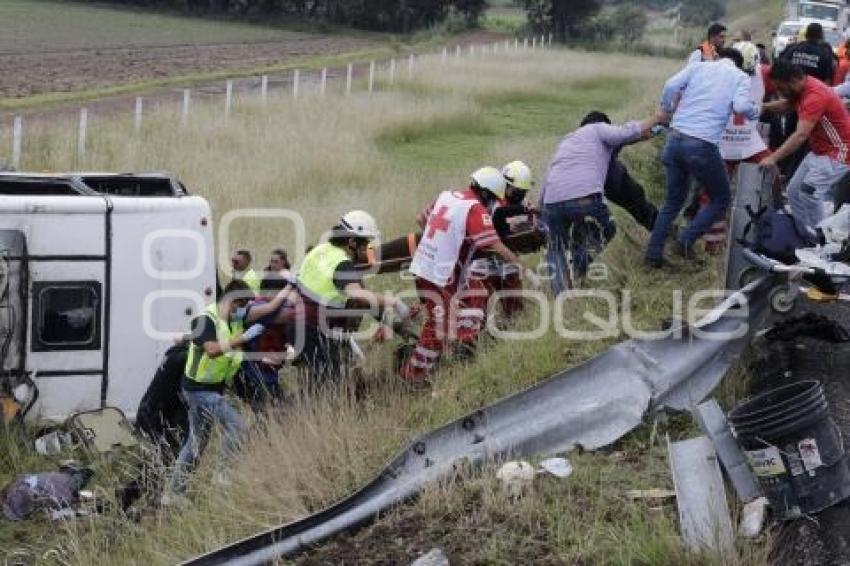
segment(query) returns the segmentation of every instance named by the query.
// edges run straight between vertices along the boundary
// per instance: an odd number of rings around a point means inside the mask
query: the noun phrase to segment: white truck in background
[[[819,23],[826,29],[832,29],[843,31],[848,27],[848,4],[846,0],[789,0],[786,5],[785,20],[798,21],[805,25],[812,23]]]
[[[28,420],[63,420],[74,413],[110,406],[119,408],[131,419],[173,336],[187,331],[191,319],[214,297],[216,285],[211,210],[204,198],[189,195],[180,183],[167,174],[34,174],[3,171],[0,175],[0,399],[5,408],[16,405]]]

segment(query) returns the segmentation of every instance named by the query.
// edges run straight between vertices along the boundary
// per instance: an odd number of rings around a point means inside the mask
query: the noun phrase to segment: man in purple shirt
[[[603,121],[586,124],[563,138],[549,166],[539,199],[540,210],[548,231],[547,262],[554,271],[552,285],[553,293],[558,294],[566,288],[567,265],[565,255],[571,226],[589,216],[599,224],[606,242],[612,238],[616,230],[603,194],[607,173],[613,152],[621,147],[649,137],[651,128],[666,116],[657,115],[641,122],[632,122],[622,125],[611,125]],[[577,268],[581,272],[586,268],[589,258],[574,258],[579,264]]]

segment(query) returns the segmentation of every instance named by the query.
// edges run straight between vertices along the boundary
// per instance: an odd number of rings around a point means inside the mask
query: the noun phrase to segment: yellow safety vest
[[[236,374],[240,367],[243,358],[242,351],[235,351],[227,352],[215,358],[210,358],[204,351],[202,347],[197,346],[194,342],[190,342],[185,370],[186,377],[196,382],[207,384],[219,384],[229,380]],[[203,316],[207,317],[215,324],[217,339],[220,343],[226,343],[234,337],[243,334],[243,321],[235,321],[229,324],[220,317],[215,302],[205,309]]]
[[[234,273],[234,278],[242,280],[255,294],[260,291],[261,281],[260,276],[252,269],[250,268],[241,273]]]
[[[350,261],[349,257],[345,250],[326,242],[317,246],[306,256],[297,276],[297,286],[300,293],[307,298],[321,305],[339,308],[345,308],[347,297],[334,285],[334,274],[338,266],[345,261]]]

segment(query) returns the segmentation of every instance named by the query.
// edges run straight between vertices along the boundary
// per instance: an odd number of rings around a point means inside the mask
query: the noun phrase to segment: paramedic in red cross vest
[[[494,228],[487,208],[498,199],[504,198],[506,183],[502,173],[494,167],[483,167],[471,175],[471,185],[464,191],[443,191],[434,204],[423,227],[423,234],[413,258],[410,270],[415,277],[415,284],[426,313],[425,323],[413,353],[401,369],[401,376],[408,382],[421,382],[427,378],[450,342],[473,350],[485,316],[482,308],[469,308],[469,297],[486,291],[480,281],[468,278],[467,269],[475,252],[485,250],[523,269],[517,256],[502,243]]]
[[[514,233],[533,230],[536,222],[537,213],[526,201],[527,194],[534,184],[531,170],[523,161],[512,161],[504,166],[501,171],[506,183],[505,197],[492,203],[489,210],[496,232],[503,241]],[[502,313],[508,319],[512,319],[524,309],[522,274],[515,264],[508,264],[496,257],[486,257],[473,260],[469,268],[470,276],[481,280],[487,292],[487,296],[471,297],[472,304],[483,309],[488,317],[491,313],[486,310],[500,304]],[[534,278],[529,282],[533,288],[538,288],[542,285],[534,273]]]
[[[795,131],[775,153],[759,162],[763,168],[775,169],[778,162],[792,154],[808,142],[810,150],[788,183],[787,194],[793,216],[799,227],[813,233],[819,222],[832,212],[834,187],[850,169],[850,117],[838,95],[829,87],[814,77],[807,76],[801,68],[787,61],[777,61],[771,69],[770,78],[784,98],[775,102],[765,104],[764,109],[773,112],[785,112],[796,110],[799,120]]]

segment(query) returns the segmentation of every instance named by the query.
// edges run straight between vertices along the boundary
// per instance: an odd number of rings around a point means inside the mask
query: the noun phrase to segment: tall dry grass
[[[663,80],[677,65],[667,60],[556,51],[464,58],[442,67],[439,58],[419,60],[414,77],[391,86],[384,79],[372,95],[360,90],[349,97],[330,93],[324,100],[308,89],[297,102],[286,93],[270,98],[265,107],[252,97],[241,98],[227,123],[219,105],[195,105],[187,128],[180,129],[176,109],[163,108],[147,118],[141,135],[133,135],[128,118],[92,119],[88,154],[82,162],[75,159],[75,135],[63,124],[49,125],[27,137],[24,167],[32,169],[169,170],[210,201],[217,216],[235,208],[290,208],[304,215],[309,241],[319,237],[345,210],[362,207],[376,216],[385,235],[397,236],[411,229],[418,210],[442,189],[463,186],[471,170],[520,158],[532,165],[539,181],[558,136],[573,128],[582,114],[601,105],[618,119],[649,116]],[[248,443],[233,468],[234,486],[214,489],[209,481],[215,448],[207,454],[191,485],[192,506],[184,510],[147,510],[139,521],[113,513],[69,524],[58,548],[63,561],[82,564],[166,564],[317,510],[366,482],[410,437],[581,361],[616,341],[566,342],[550,331],[537,341],[484,342],[475,363],[444,368],[428,392],[411,392],[394,380],[389,347],[370,345],[365,374],[368,394],[357,401],[346,386],[323,396],[297,399],[265,422],[255,423]],[[572,489],[593,486],[598,497],[571,499],[555,487],[543,511],[525,503],[514,510],[547,546],[546,552],[562,563],[593,558],[621,564],[659,555],[653,548],[675,553],[673,562],[687,559],[675,539],[675,523],[669,509],[654,519],[612,494],[626,488],[662,487],[670,478],[655,454],[640,474],[609,476],[594,471],[611,469],[604,456],[582,456],[583,469]],[[689,273],[665,280],[640,270],[641,247],[621,236],[602,256],[611,267],[609,279],[594,284],[617,291],[632,289],[639,325],[652,329],[669,312],[673,289],[690,291],[717,283],[712,272]],[[237,225],[234,243],[258,252],[295,242],[290,226],[280,222],[262,221]],[[464,493],[440,488],[426,496],[416,509],[427,521],[462,525]],[[482,529],[467,545],[463,562],[512,562],[523,558],[512,553],[523,547],[495,544]],[[626,151],[630,166],[658,198],[657,146],[646,144]],[[477,516],[492,522],[494,534],[512,523],[497,511],[509,502],[489,493]],[[583,516],[573,506],[583,506],[596,517],[592,523],[570,522],[568,537],[557,514]],[[370,286],[408,290],[410,284],[394,276],[370,280]],[[642,237],[631,221],[617,212],[621,230]],[[583,320],[579,303],[565,315],[574,326]],[[652,444],[635,440],[633,451],[649,455]],[[612,504],[630,517],[619,525],[616,512],[607,519]],[[624,538],[629,543],[619,555],[607,555]],[[454,506],[455,515],[441,517],[436,509]],[[381,556],[351,556],[353,562],[368,562]],[[517,326],[532,327],[534,311]]]

